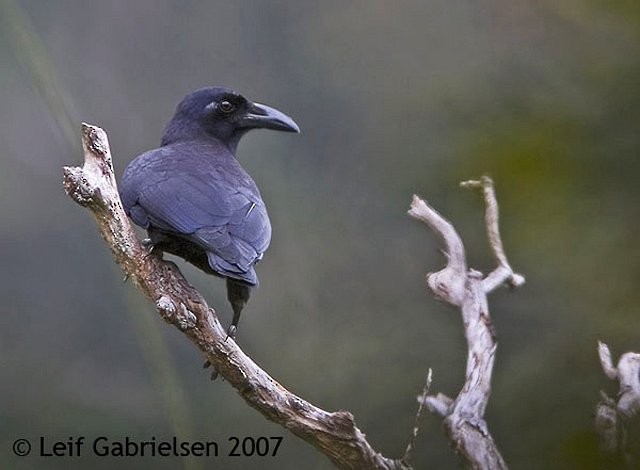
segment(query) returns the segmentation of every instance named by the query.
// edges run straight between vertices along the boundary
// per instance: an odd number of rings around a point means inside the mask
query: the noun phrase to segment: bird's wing
[[[247,281],[255,283],[252,267],[262,256],[270,241],[271,228],[265,206],[253,181],[239,167],[226,168],[222,165],[199,164],[191,160],[188,165],[164,158],[158,165],[146,164],[143,171],[135,172],[138,179],[135,192],[135,203],[127,190],[123,191],[123,200],[127,199],[128,212],[136,223],[146,228],[150,226],[179,235],[199,245],[207,251],[211,267],[221,273],[244,279],[243,272],[248,275]]]

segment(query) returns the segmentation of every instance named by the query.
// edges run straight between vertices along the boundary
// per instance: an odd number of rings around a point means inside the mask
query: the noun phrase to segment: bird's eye
[[[228,114],[234,111],[236,107],[235,106],[234,104],[227,100],[224,100],[219,103],[218,108],[222,113],[227,114]]]

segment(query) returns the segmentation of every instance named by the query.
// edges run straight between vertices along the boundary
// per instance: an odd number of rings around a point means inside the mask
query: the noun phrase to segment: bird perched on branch
[[[226,278],[227,296],[233,310],[233,319],[227,334],[234,338],[241,313],[249,298],[251,289],[258,281],[254,266],[263,256],[270,242],[271,228],[266,208],[256,184],[235,158],[238,142],[249,130],[261,128],[299,133],[299,127],[291,118],[279,111],[265,105],[252,102],[230,88],[208,87],[189,93],[178,105],[174,115],[165,128],[160,147],[142,154],[130,163],[124,173],[120,194],[126,213],[138,225],[146,229],[149,237],[145,242],[150,250],[169,253],[180,257],[207,273]]]

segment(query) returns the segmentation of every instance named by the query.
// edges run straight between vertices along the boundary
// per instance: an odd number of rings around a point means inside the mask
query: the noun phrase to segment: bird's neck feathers
[[[219,132],[222,136],[215,136],[200,123],[192,120],[176,116],[169,122],[165,128],[161,142],[161,146],[165,146],[181,142],[192,141],[210,142],[214,141],[227,147],[233,156],[235,156],[236,149],[239,142],[248,129],[237,129],[229,133]]]
[[[163,133],[161,144],[163,146],[169,145],[180,142],[199,140],[208,140],[212,138],[198,122],[185,118],[176,115],[166,126]]]

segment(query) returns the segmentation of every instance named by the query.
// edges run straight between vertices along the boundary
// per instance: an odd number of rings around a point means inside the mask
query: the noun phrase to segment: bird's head
[[[222,142],[234,152],[240,138],[249,130],[261,128],[291,132],[300,132],[298,125],[288,116],[278,110],[262,104],[252,102],[233,90],[221,87],[209,87],[200,89],[189,94],[180,102],[171,121],[166,126],[162,141],[162,146],[181,141],[205,138],[214,138]]]

